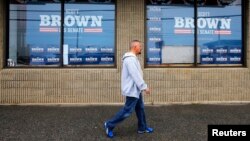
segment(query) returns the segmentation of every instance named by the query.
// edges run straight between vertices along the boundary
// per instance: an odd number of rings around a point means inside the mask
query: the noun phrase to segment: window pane
[[[243,45],[242,38],[242,9],[241,0],[215,0],[213,1],[207,1],[205,5],[198,7],[198,22],[197,20],[198,28],[198,44],[199,48],[198,57],[198,62],[202,65],[224,65],[228,64],[241,65],[242,63],[242,50],[243,52],[242,45]]]
[[[194,6],[192,1],[175,0],[148,0],[147,3],[147,59],[146,61],[148,65],[158,65],[179,64],[183,65],[186,64],[190,64],[194,63]]]
[[[60,19],[54,15],[60,15],[61,4],[53,1],[45,0],[10,0],[9,21],[9,47],[8,62],[8,66],[58,66],[60,63]]]
[[[114,66],[115,38],[115,5],[113,0],[79,0],[75,2],[70,1],[65,4],[65,8],[64,33],[63,59],[64,65],[69,66],[76,65],[80,65],[87,66],[85,65],[96,66]]]

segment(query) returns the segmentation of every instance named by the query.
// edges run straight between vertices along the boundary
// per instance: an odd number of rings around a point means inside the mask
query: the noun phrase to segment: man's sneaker
[[[152,133],[153,132],[153,128],[147,127],[146,130],[142,131],[138,130],[138,134],[148,133]]]
[[[113,131],[108,128],[107,126],[107,122],[105,122],[104,125],[105,130],[106,134],[109,138],[113,138],[114,134],[113,136]]]

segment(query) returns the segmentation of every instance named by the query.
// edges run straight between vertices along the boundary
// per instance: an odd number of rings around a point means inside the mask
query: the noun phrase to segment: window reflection
[[[60,27],[51,29],[47,28],[44,28],[42,24],[41,15],[47,15],[52,13],[56,14],[60,14],[60,10],[61,6],[59,3],[41,1],[11,1],[10,8],[10,13],[9,22],[10,26],[9,33],[9,54],[8,61],[13,62],[12,65],[21,66],[30,66],[37,65],[42,66],[47,65],[58,66],[60,63],[60,35],[59,31]],[[49,22],[55,22],[52,18]],[[29,2],[33,2],[30,5]]]

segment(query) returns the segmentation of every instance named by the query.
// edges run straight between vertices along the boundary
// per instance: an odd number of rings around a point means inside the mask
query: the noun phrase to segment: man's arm
[[[135,63],[136,59],[135,61],[134,58],[126,58],[124,61],[125,64],[129,73],[137,86],[141,91],[146,90],[145,92],[147,93],[149,92],[149,88],[148,90],[147,85],[143,79],[141,74],[136,65],[136,61]]]

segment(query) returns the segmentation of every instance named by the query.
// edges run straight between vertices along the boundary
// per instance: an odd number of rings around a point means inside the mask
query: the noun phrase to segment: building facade
[[[139,59],[142,66],[145,80],[152,90],[152,94],[145,97],[145,102],[153,104],[180,103],[238,102],[250,102],[250,34],[249,1],[237,0],[228,1],[216,0],[210,3],[206,0],[194,2],[187,0],[83,0],[48,1],[30,0],[1,0],[0,6],[0,104],[21,104],[32,103],[36,104],[59,103],[111,104],[124,102],[121,94],[120,81],[122,58],[123,54],[128,51],[130,41],[136,39],[142,41],[144,45],[144,49]]]

